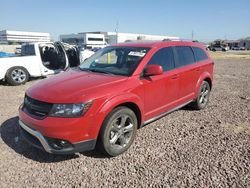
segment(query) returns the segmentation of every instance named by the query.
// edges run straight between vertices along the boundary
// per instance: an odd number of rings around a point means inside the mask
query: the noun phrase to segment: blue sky
[[[116,21],[119,20],[119,31],[124,32],[154,34],[160,34],[178,36],[186,39],[191,38],[191,34],[193,29],[195,39],[203,41],[208,41],[220,38],[235,39],[250,36],[250,0],[239,0],[235,1],[231,0],[156,0],[152,1],[148,0],[92,0],[45,0],[40,1],[30,0],[0,0],[0,30],[8,29],[13,30],[32,31],[49,32],[56,41],[58,39],[58,35],[63,34],[74,33],[88,31],[114,31],[116,26]]]

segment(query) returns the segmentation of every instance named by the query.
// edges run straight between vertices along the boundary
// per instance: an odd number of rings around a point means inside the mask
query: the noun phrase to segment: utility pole
[[[115,27],[116,36],[116,43],[118,43],[118,37],[119,25],[119,21],[117,19],[116,24],[116,29]]]

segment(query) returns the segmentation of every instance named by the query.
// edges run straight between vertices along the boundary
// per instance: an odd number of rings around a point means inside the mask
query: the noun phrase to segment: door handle
[[[175,79],[179,78],[179,74],[173,74],[175,75],[171,76],[171,79]]]

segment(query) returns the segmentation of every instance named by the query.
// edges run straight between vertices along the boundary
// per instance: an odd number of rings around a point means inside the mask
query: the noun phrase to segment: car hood
[[[79,69],[70,70],[59,74],[43,80],[33,86],[27,90],[26,94],[31,97],[35,99],[51,103],[70,103],[81,102],[87,99],[86,95],[92,94],[92,92],[100,91],[100,92],[104,89],[108,92],[107,88],[119,85],[123,81],[127,80],[127,77],[114,75],[110,75],[101,73],[97,73],[82,71]]]

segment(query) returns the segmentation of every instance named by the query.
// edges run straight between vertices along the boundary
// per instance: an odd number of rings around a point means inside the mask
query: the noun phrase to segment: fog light
[[[51,138],[47,138],[49,145],[54,149],[59,150],[67,148],[73,146],[70,144],[71,143],[65,140],[55,139]]]

